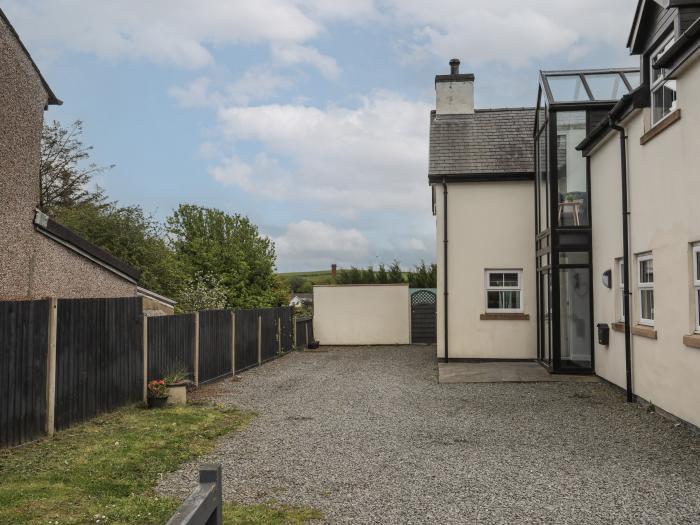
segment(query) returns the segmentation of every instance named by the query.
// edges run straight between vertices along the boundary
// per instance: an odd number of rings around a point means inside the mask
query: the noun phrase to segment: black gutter
[[[442,183],[446,178],[451,182],[495,182],[518,181],[533,181],[535,177],[534,172],[480,172],[478,173],[463,173],[435,174],[429,175],[429,183]]]
[[[449,362],[448,337],[448,309],[449,305],[448,300],[448,214],[448,196],[447,181],[444,176],[442,180],[443,192],[443,246],[444,268],[444,358],[446,363]]]
[[[625,346],[626,390],[627,402],[635,402],[635,397],[632,390],[631,338],[630,310],[629,261],[629,220],[628,197],[627,161],[626,154],[626,136],[625,129],[615,123],[611,116],[608,122],[610,129],[618,132],[620,140],[621,178],[622,202],[623,250],[623,263],[624,267],[623,276],[623,303]]]
[[[696,51],[700,48],[700,18],[698,18],[678,38],[666,52],[657,60],[651,65],[655,70],[660,68],[671,69],[671,75]]]

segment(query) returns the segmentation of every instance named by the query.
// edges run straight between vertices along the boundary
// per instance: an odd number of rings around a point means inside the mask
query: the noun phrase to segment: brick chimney
[[[460,60],[456,58],[449,61],[450,69],[450,75],[436,75],[435,79],[436,101],[436,115],[451,114],[455,115],[464,114],[474,114],[474,75],[470,73],[462,74],[459,73]]]
[[[337,270],[337,266],[334,262],[331,267],[332,281],[334,285],[336,282]]]

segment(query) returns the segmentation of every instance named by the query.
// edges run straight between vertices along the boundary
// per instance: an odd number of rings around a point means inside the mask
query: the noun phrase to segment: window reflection
[[[585,226],[589,225],[588,214],[588,201],[586,163],[585,158],[574,148],[586,137],[586,115],[584,111],[578,112],[557,112],[557,162],[558,196],[557,225],[562,226]]]

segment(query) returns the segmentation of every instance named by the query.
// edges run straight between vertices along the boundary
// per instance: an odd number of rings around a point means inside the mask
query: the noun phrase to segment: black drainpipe
[[[625,348],[626,386],[627,402],[635,402],[635,397],[632,390],[631,338],[630,309],[630,296],[629,277],[630,273],[629,256],[629,230],[628,188],[627,171],[626,148],[626,136],[624,128],[615,124],[611,117],[609,123],[611,129],[618,131],[620,140],[621,168],[622,207],[623,231],[623,263],[624,267],[623,278],[623,301]]]
[[[444,177],[442,182],[443,190],[443,247],[444,269],[444,356],[445,362],[449,362],[448,339],[448,221],[447,217],[448,207],[448,193],[446,179]]]

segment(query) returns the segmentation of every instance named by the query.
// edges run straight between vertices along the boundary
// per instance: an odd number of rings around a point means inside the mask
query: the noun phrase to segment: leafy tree
[[[388,283],[388,276],[384,263],[380,264],[376,275],[376,279],[379,284],[384,284]]]
[[[337,274],[336,281],[337,284],[342,285],[351,284],[351,278],[350,273],[348,270],[344,269],[340,269]]]
[[[415,266],[413,271],[409,272],[409,285],[413,288],[437,288],[437,264],[426,265],[425,261],[421,261],[421,263]]]
[[[349,272],[349,276],[350,282],[347,284],[361,284],[362,282],[362,272],[357,268],[353,266],[352,266]]]
[[[313,284],[312,282],[308,280],[304,280],[304,281],[301,287],[297,290],[296,291],[300,293],[312,293],[313,289]]]
[[[162,226],[153,218],[146,215],[139,206],[120,207],[115,203],[99,204],[83,203],[68,208],[56,207],[54,215],[57,221],[74,231],[88,241],[102,248],[141,272],[140,285],[156,292],[176,299],[182,279],[175,257],[164,239]]]
[[[397,260],[394,261],[389,268],[388,273],[388,283],[400,283],[404,282],[403,273]]]
[[[227,290],[219,278],[213,275],[199,273],[188,279],[178,294],[178,302],[176,306],[179,312],[187,313],[204,310],[214,310],[226,308],[227,298]]]
[[[376,280],[373,266],[369,265],[367,269],[362,272],[361,279],[361,284],[375,284]]]
[[[306,281],[303,277],[298,275],[295,275],[288,278],[288,284],[292,292],[299,292],[304,285]]]
[[[54,214],[58,209],[88,204],[98,205],[104,203],[105,197],[101,189],[89,190],[88,186],[94,176],[112,168],[113,166],[99,166],[94,163],[85,164],[89,159],[93,147],[84,145],[80,138],[83,132],[82,121],[77,120],[66,129],[57,121],[45,125],[42,132],[40,159],[40,208],[48,214]]]
[[[167,220],[167,228],[176,257],[184,275],[191,277],[201,274],[218,276],[227,291],[226,307],[231,308],[244,308],[263,307],[275,304],[279,298],[274,271],[276,256],[274,246],[271,240],[260,235],[257,226],[251,223],[248,218],[238,214],[230,215],[220,210],[185,204],[181,204]]]
[[[286,280],[278,275],[274,275],[274,282],[272,290],[272,302],[267,306],[288,306],[290,298],[290,294],[291,290]]]

